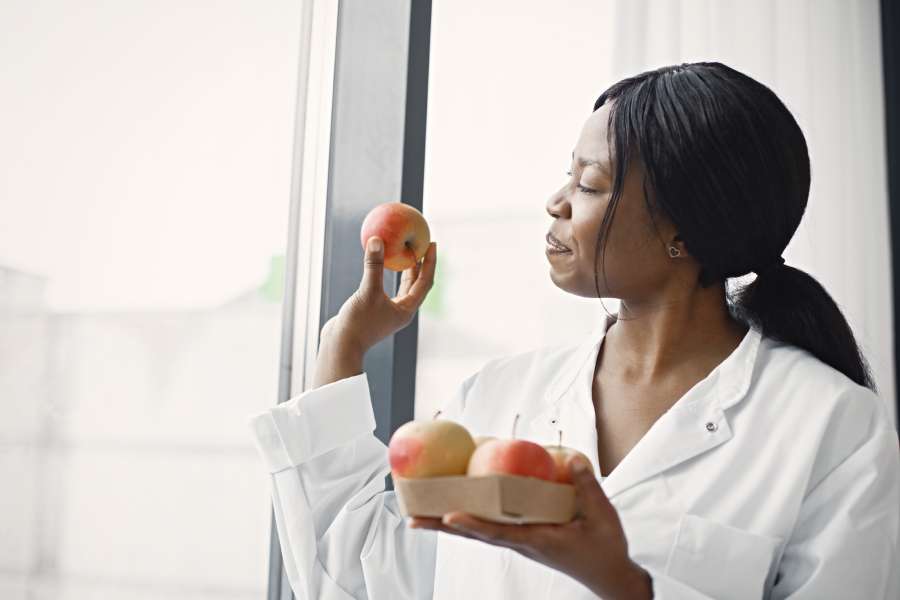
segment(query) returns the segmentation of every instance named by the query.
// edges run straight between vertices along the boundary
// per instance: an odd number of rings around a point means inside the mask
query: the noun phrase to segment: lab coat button
[[[715,432],[717,430],[717,426],[715,423],[711,422],[706,422],[706,427],[707,431],[711,432]]]

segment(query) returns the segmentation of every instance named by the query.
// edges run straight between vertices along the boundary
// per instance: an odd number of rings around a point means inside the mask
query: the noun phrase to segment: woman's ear
[[[683,240],[680,235],[676,234],[670,238],[670,239],[666,245],[667,252],[671,258],[683,258],[689,255]]]

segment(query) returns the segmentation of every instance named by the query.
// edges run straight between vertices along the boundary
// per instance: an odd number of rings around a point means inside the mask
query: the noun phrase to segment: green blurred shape
[[[443,252],[439,259],[439,263],[436,268],[434,282],[432,287],[419,309],[431,317],[440,318],[445,315],[445,283],[447,275],[447,262],[446,257]]]
[[[270,258],[269,272],[265,281],[259,288],[260,294],[265,301],[278,303],[282,301],[284,293],[284,280],[286,259],[284,255],[277,255]],[[444,284],[447,269],[446,258],[442,256],[440,265],[436,270],[434,283],[420,309],[432,317],[440,318],[445,315]]]
[[[264,300],[275,303],[279,303],[283,300],[284,289],[285,259],[285,255],[275,255],[270,258],[269,272],[266,281],[260,286],[260,292]]]

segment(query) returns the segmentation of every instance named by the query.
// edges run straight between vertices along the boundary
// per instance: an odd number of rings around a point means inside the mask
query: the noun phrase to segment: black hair
[[[597,257],[604,257],[608,234],[620,199],[629,162],[635,160],[643,164],[645,200],[651,216],[659,212],[674,224],[687,250],[701,264],[700,286],[724,285],[725,280],[756,272],[758,277],[729,296],[730,309],[735,318],[760,329],[765,336],[802,348],[859,384],[876,390],[870,369],[843,314],[826,290],[810,274],[783,264],[780,257],[797,228],[807,205],[810,183],[810,165],[806,140],[794,117],[771,89],[743,73],[715,61],[668,66],[636,75],[612,85],[595,102],[594,111],[611,101],[608,134],[614,169],[613,188],[597,241]]]

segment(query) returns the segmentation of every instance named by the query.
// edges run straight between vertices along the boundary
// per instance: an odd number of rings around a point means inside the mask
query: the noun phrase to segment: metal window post
[[[321,288],[319,330],[358,286],[362,273],[362,251],[359,238],[360,224],[369,210],[379,203],[399,200],[422,210],[431,15],[431,0],[340,0],[338,7],[331,128]],[[407,328],[369,350],[364,365],[370,384],[376,421],[376,435],[386,444],[395,428],[414,417],[415,380],[418,322],[416,318]],[[297,106],[297,120],[289,231],[278,402],[284,402],[300,391],[291,389],[293,364],[297,346],[292,335],[305,316],[296,314],[294,298],[297,291],[298,245],[303,157],[306,92],[313,7],[319,0],[304,0]],[[268,600],[294,599],[285,572],[273,516],[271,532]],[[385,272],[385,291],[392,295],[399,284],[399,275]]]
[[[342,0],[339,8],[326,226],[320,326],[338,312],[339,308],[358,287],[362,274],[362,251],[359,236],[361,223],[370,209],[380,203],[400,200],[422,210],[431,8],[431,0]],[[371,388],[377,425],[376,434],[385,444],[396,427],[413,418],[417,333],[417,319],[410,326],[374,347],[366,357],[365,368]],[[392,295],[399,284],[399,275],[385,271],[385,290]]]

